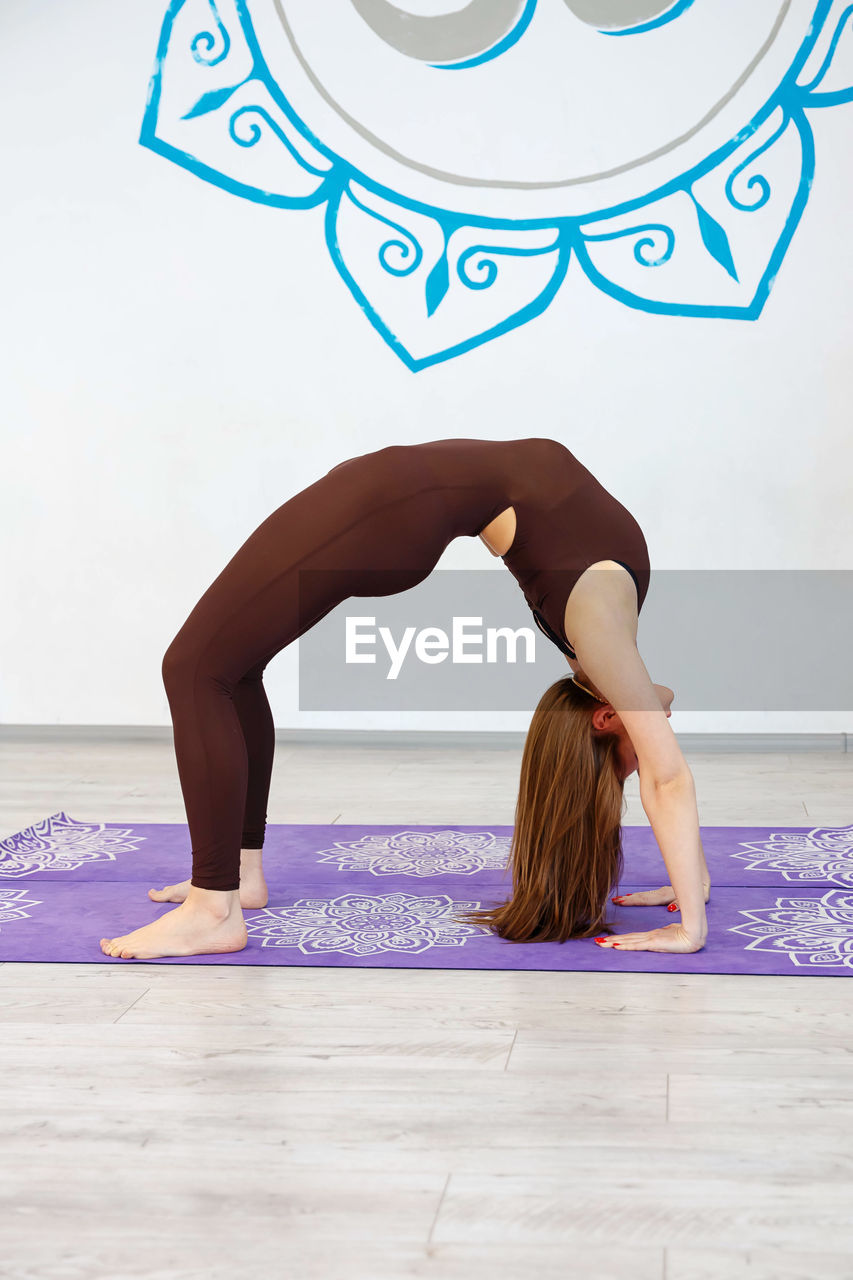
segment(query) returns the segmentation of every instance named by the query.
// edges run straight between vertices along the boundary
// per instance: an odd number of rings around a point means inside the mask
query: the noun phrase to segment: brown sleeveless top
[[[448,514],[448,541],[461,534],[476,536],[502,511],[512,505],[516,514],[516,537],[502,560],[519,584],[538,627],[560,650],[574,659],[575,653],[564,631],[564,610],[572,588],[586,568],[601,560],[614,560],[626,568],[636,584],[638,613],[648,592],[650,577],[648,550],[642,530],[630,512],[609,493],[563,444],[549,437],[499,441],[458,438],[401,447],[411,463],[417,460],[419,473],[431,476],[442,492]]]

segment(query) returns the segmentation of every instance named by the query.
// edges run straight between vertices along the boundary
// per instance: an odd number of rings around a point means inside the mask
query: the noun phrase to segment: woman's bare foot
[[[266,906],[269,900],[268,889],[262,866],[262,849],[249,849],[241,851],[239,901],[242,908],[261,908]],[[166,902],[183,903],[186,899],[191,886],[191,879],[166,887],[160,890],[149,889],[148,894],[154,902]]]
[[[100,939],[101,950],[105,955],[125,959],[151,959],[163,957],[232,952],[244,949],[247,944],[247,933],[236,891],[218,892],[192,886],[185,902],[153,922],[121,937]]]

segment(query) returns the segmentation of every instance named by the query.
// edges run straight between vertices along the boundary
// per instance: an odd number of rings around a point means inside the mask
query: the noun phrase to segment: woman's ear
[[[593,727],[599,731],[611,731],[613,727],[613,721],[617,715],[614,709],[608,704],[604,704],[596,707],[592,717]]]

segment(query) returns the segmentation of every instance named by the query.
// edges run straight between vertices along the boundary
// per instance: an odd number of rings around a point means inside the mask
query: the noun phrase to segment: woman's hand
[[[696,952],[704,946],[705,938],[698,939],[689,935],[683,924],[674,923],[651,931],[619,935],[611,937],[605,936],[595,938],[596,944],[603,949],[616,949],[683,953]]]
[[[679,910],[674,890],[670,884],[655,890],[641,891],[612,897],[611,901],[620,906],[667,905],[670,911]],[[703,881],[703,888],[704,901],[707,903],[710,899],[710,881]]]

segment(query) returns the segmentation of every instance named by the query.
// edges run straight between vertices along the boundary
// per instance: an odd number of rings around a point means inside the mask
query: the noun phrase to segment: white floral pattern
[[[6,923],[28,918],[30,914],[29,908],[41,905],[40,900],[35,900],[27,897],[27,890],[0,889],[0,923]]]
[[[100,861],[115,861],[117,853],[134,852],[147,840],[144,836],[132,835],[132,828],[123,828],[102,823],[87,823],[74,820],[64,812],[59,812],[38,823],[0,841],[0,879],[18,878],[44,871],[74,871],[85,865]]]
[[[505,869],[509,858],[510,836],[497,836],[490,832],[463,832],[455,830],[405,830],[389,834],[371,833],[353,841],[336,841],[331,849],[322,850],[318,855],[318,862],[335,864],[341,871],[366,871],[375,876],[395,875],[421,877],[448,875],[472,875],[484,871]]]
[[[828,966],[853,969],[853,894],[830,889],[822,898],[778,898],[774,907],[740,912],[749,921],[732,928],[728,931],[752,938],[744,949],[788,954],[792,963],[800,967],[824,968]]]
[[[767,841],[740,843],[744,852],[732,854],[733,858],[744,861],[748,870],[777,871],[788,881],[833,883],[853,887],[853,825],[839,828],[818,828],[808,831],[773,833]]]
[[[262,947],[296,947],[305,955],[331,953],[361,957],[391,953],[411,955],[423,953],[435,947],[462,947],[470,937],[485,936],[489,931],[453,919],[456,913],[478,908],[479,902],[458,902],[444,895],[419,896],[399,892],[378,896],[356,893],[332,899],[318,898],[300,899],[288,907],[270,909],[246,919],[249,936],[261,939]]]

